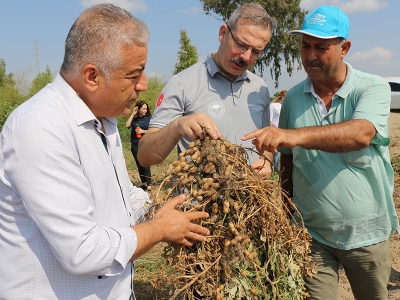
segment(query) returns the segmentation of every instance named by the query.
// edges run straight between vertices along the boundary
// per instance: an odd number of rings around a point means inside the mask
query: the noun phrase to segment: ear
[[[222,42],[224,37],[225,36],[227,31],[228,31],[227,25],[225,24],[221,25],[221,26],[219,30],[219,42]]]
[[[346,56],[349,51],[351,47],[351,41],[349,40],[347,40],[343,42],[341,46],[341,55],[342,59]]]
[[[90,64],[83,66],[82,73],[82,77],[85,88],[91,92],[96,92],[99,87],[101,80],[104,80],[104,77],[99,68],[98,68],[94,65]]]

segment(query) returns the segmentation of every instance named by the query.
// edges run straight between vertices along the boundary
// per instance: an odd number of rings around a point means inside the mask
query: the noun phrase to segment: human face
[[[227,26],[228,30],[234,42],[234,48],[241,53],[244,53],[248,51],[249,50],[251,51],[251,55],[250,53],[251,58],[256,59],[261,55],[262,51],[262,50],[253,49],[252,47],[237,40],[232,32],[232,31],[228,25]]]
[[[111,84],[107,85],[104,83],[98,88],[100,89],[99,94],[101,97],[101,104],[97,117],[114,117],[122,115],[127,115],[131,112],[130,108],[136,101],[139,95],[140,91],[145,91],[147,88],[147,83],[145,73],[144,71],[147,59],[147,54],[148,50],[147,45],[135,45],[131,46],[126,46],[121,49],[121,55],[123,63],[121,67],[116,69],[112,73]]]
[[[143,104],[139,110],[138,111],[140,116],[145,116],[147,112],[148,109],[147,104]]]
[[[271,32],[269,28],[263,29],[261,27],[241,21],[237,24],[236,28],[230,30],[226,24],[222,25],[220,29],[219,38],[221,44],[215,59],[216,63],[221,70],[233,80],[238,76],[250,68],[255,62],[259,55],[257,54],[263,51],[271,37]]]
[[[334,81],[340,74],[343,64],[343,57],[348,53],[347,41],[340,43],[340,38],[326,39],[322,39],[303,34],[302,41],[302,63],[308,75],[312,80],[319,81]]]

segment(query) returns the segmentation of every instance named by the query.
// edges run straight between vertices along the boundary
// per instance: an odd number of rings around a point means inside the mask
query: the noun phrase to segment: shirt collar
[[[222,71],[216,64],[214,60],[212,58],[215,53],[216,52],[210,52],[208,56],[205,61],[205,65],[210,76],[214,77],[217,72],[227,78],[229,77],[224,73]],[[239,81],[246,80],[250,80],[250,78],[248,76],[248,72],[246,69],[246,71],[239,75],[238,75],[234,81],[234,82]]]
[[[87,122],[92,122],[97,119],[92,112],[79,96],[77,95],[75,91],[64,79],[59,73],[52,83],[52,84],[56,90],[57,90],[61,93],[63,101],[65,101],[66,107],[70,108],[70,112],[72,116],[73,116],[75,120],[77,125],[79,126]],[[116,118],[102,118],[115,125],[117,124]]]

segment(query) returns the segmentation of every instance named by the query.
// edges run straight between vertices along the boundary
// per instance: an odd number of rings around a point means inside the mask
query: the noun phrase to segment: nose
[[[248,49],[240,54],[240,56],[243,60],[247,62],[249,61],[251,57],[252,49],[250,46]]]
[[[135,90],[140,91],[146,91],[148,87],[147,80],[144,70],[141,74],[139,79],[135,87]]]
[[[316,48],[310,47],[308,51],[308,60],[311,61],[315,61],[313,60],[317,59],[317,51],[314,49]]]

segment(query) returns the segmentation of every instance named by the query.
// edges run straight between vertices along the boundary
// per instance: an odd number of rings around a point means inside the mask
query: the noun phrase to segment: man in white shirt
[[[148,30],[146,25],[126,11],[110,4],[101,4],[88,9],[79,16],[67,36],[64,61],[60,71],[54,81],[14,111],[3,126],[0,137],[0,299],[134,299],[132,284],[134,260],[160,241],[176,243],[189,246],[196,241],[204,241],[209,231],[191,221],[207,217],[205,212],[182,213],[174,208],[184,200],[184,196],[179,196],[169,202],[149,221],[143,220],[149,195],[142,190],[132,186],[127,173],[115,117],[121,115],[128,115],[140,92],[148,88],[144,71],[147,57]]]

